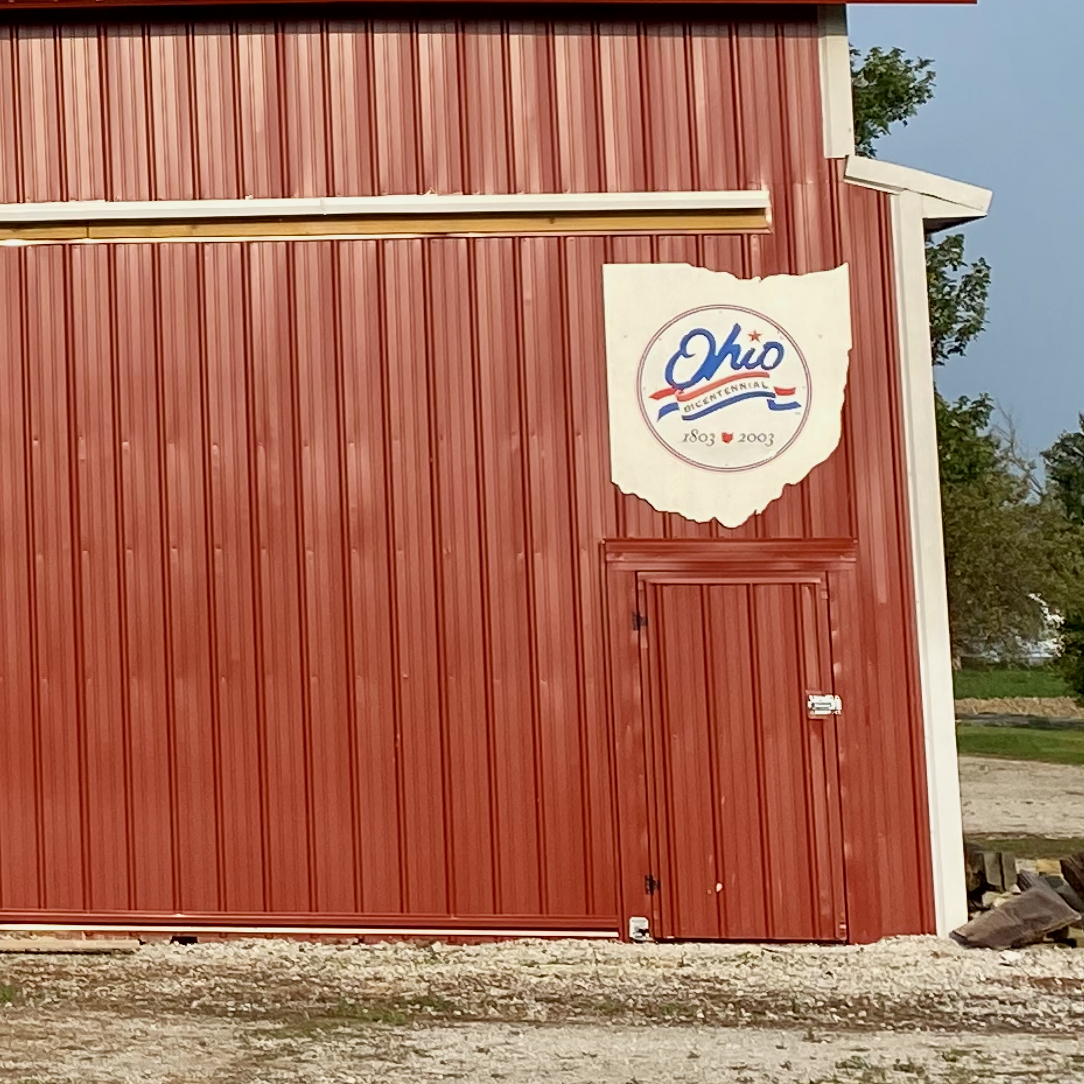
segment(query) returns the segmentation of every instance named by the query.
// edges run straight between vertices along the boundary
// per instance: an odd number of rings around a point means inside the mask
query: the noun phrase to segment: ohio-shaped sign
[[[603,267],[612,479],[623,492],[640,496],[659,511],[674,512],[696,521],[716,520],[729,527],[738,526],[781,495],[786,485],[797,483],[836,449],[840,439],[851,339],[848,266],[805,275],[746,279],[683,264],[616,264]]]

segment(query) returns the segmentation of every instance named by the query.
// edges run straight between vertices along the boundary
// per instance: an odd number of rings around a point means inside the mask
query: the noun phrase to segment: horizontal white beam
[[[0,225],[141,221],[145,222],[238,219],[394,216],[496,215],[534,215],[615,212],[751,211],[769,209],[770,201],[767,190],[741,191],[681,191],[642,193],[583,193],[483,195],[399,195],[391,196],[192,200],[110,201],[102,200],[0,204]]]
[[[989,213],[993,193],[986,189],[908,167],[853,155],[847,159],[845,178],[851,183],[895,194],[909,192],[937,201],[930,206],[943,213],[948,211],[947,204],[956,209],[953,216],[956,221],[965,221],[983,218]]]

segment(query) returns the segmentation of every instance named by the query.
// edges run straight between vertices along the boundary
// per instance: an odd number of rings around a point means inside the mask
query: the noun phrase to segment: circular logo
[[[743,471],[757,468],[777,458],[791,446],[804,427],[813,393],[808,365],[797,343],[779,324],[760,313],[736,306],[714,305],[692,309],[668,321],[649,341],[638,367],[638,395],[642,415],[653,435],[674,455],[692,465],[712,471]]]

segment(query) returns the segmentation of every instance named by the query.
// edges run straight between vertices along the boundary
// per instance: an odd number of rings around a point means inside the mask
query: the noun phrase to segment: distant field
[[[959,753],[963,755],[985,756],[1076,765],[1084,764],[1084,730],[1053,730],[991,726],[972,726],[962,725],[957,727],[957,742]]]
[[[1048,669],[1005,669],[984,671],[972,670],[962,670],[954,672],[954,689],[956,699],[984,699],[1030,697],[1059,697],[1072,695],[1070,690],[1058,674]]]

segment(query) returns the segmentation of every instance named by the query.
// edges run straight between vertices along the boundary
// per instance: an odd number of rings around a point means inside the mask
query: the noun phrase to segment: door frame
[[[664,582],[746,582],[742,577],[774,577],[787,582],[853,570],[857,559],[857,544],[851,537],[813,540],[746,540],[674,539],[609,540],[602,543],[605,586],[607,651],[609,660],[611,745],[614,774],[614,846],[617,859],[617,892],[624,937],[630,936],[630,919],[646,917],[651,931],[659,930],[661,919],[659,895],[651,891],[647,877],[657,872],[656,841],[660,838],[656,821],[654,740],[648,726],[649,713],[644,702],[647,639],[640,634],[638,615],[642,615],[641,578],[646,575]],[[838,608],[829,603],[828,611],[835,688],[839,687],[841,633]]]

